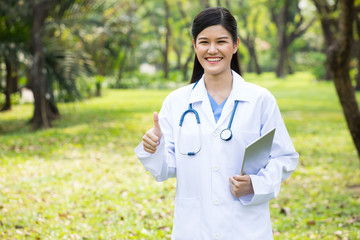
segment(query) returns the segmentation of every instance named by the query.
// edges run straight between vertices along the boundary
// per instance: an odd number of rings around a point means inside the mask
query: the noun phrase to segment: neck
[[[208,93],[213,97],[215,101],[219,104],[229,97],[232,87],[233,77],[231,71],[232,70],[230,70],[218,75],[204,74],[205,87],[206,87]]]

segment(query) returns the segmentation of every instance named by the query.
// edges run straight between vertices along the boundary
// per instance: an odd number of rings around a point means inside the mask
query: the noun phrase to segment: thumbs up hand
[[[152,128],[146,132],[146,133],[143,137],[143,141],[142,141],[144,148],[145,151],[152,154],[155,153],[160,142],[160,140],[162,136],[161,127],[160,129],[158,113],[156,112],[154,112],[153,116],[154,124],[153,128]]]

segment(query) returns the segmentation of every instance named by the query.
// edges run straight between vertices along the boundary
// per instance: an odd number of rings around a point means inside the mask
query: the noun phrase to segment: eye
[[[205,41],[203,41],[203,40],[198,43],[200,44],[207,44],[209,42]]]

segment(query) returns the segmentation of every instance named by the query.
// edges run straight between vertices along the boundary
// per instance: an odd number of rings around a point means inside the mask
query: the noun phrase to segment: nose
[[[218,51],[217,45],[215,43],[211,43],[209,46],[208,53],[211,54],[216,54]]]

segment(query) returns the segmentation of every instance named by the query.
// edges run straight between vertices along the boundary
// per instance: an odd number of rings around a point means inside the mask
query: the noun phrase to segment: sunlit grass
[[[144,133],[152,124],[152,112],[160,109],[163,100],[170,90],[105,90],[102,98],[94,98],[86,101],[59,105],[62,116],[51,129],[31,133],[27,124],[33,110],[31,105],[15,106],[11,112],[0,113],[0,239],[170,239],[175,191],[175,179],[160,183],[155,182],[135,157],[133,151]],[[278,198],[270,202],[274,234],[276,239],[360,239],[360,165],[332,83],[314,81],[312,75],[305,73],[300,73],[278,81],[273,74],[252,75],[248,74],[245,78],[269,89],[276,97],[295,147],[301,155],[297,170],[284,184]]]

